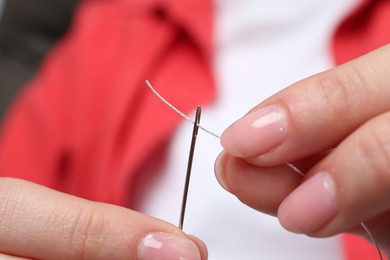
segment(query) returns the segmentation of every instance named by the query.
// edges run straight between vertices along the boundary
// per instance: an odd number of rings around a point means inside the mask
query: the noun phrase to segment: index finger
[[[117,206],[89,201],[62,193],[28,182],[16,179],[0,178],[0,253],[16,256],[37,259],[200,259],[207,259],[207,253],[203,245],[198,240],[188,237],[176,227],[166,222]]]
[[[221,136],[221,142],[226,152],[235,156],[243,158],[257,165],[266,166],[276,165],[291,161],[298,160],[305,157],[334,147],[351,132],[369,119],[390,109],[390,61],[390,44],[353,61],[303,80],[283,90],[261,103],[244,116],[229,127]]]

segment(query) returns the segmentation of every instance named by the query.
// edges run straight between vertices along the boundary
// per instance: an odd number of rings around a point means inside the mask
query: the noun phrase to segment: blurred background
[[[59,37],[64,34],[69,26],[74,8],[78,0],[37,0],[33,1],[15,0],[10,1],[0,0],[0,123],[4,115],[6,108],[9,106],[10,102],[20,88],[35,72],[39,64],[42,59]]]
[[[220,133],[232,122],[256,104],[282,88],[298,80],[333,66],[329,48],[329,42],[338,23],[357,1],[351,0],[311,1],[267,0],[247,1],[214,0],[216,11],[215,53],[213,54],[214,76],[221,90],[218,101],[212,106],[203,108],[202,123],[216,133]],[[201,173],[192,176],[187,215],[186,231],[203,239],[209,247],[210,259],[258,259],[260,255],[264,259],[314,259],[341,259],[342,248],[338,237],[327,239],[314,239],[290,233],[282,229],[276,218],[261,214],[245,206],[219,186],[213,174],[214,160],[222,149],[217,139],[200,132],[193,172]],[[41,61],[53,46],[70,27],[74,10],[79,0],[0,0],[0,123],[7,108],[17,92],[35,73]],[[156,186],[150,185],[144,205],[139,211],[177,224],[182,188],[182,176],[186,167],[188,148],[188,135],[192,130],[192,126],[183,121],[170,144],[166,165],[159,170],[160,177],[155,179]],[[63,161],[68,162],[68,153]],[[100,142],[100,138],[92,141]]]
[[[4,0],[0,0],[0,14],[2,12],[3,6],[5,1]]]

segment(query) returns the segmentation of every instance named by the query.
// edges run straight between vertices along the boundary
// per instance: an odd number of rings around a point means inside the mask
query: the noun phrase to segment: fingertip
[[[201,259],[203,260],[207,260],[208,258],[208,250],[206,245],[203,241],[196,237],[192,235],[188,235],[189,238],[195,243],[199,250],[201,254]]]
[[[198,240],[196,242],[193,238],[177,235],[177,234],[161,232],[153,232],[146,234],[139,244],[138,248],[137,259],[140,260],[178,260],[182,259],[195,260],[202,260],[207,259],[207,252]]]
[[[280,145],[286,139],[288,130],[287,118],[287,114],[281,106],[277,105],[270,105],[263,108],[250,112],[240,119],[238,120],[225,130],[221,136],[221,144],[228,153],[234,156],[244,158],[261,156],[265,154],[272,149]]]
[[[331,176],[325,172],[320,172],[315,175],[304,182],[287,197],[280,205],[277,216],[282,226],[291,232],[307,234],[309,235],[318,231],[334,218],[338,209],[338,204],[335,184]]]
[[[214,166],[214,170],[216,178],[219,184],[227,191],[229,191],[229,190],[226,178],[226,154],[223,150],[218,156],[215,162]]]
[[[228,153],[234,156],[241,157],[242,157],[242,155],[239,147],[236,147],[236,133],[237,131],[235,129],[234,122],[233,124],[223,131],[220,137],[220,143],[224,150],[230,152]]]

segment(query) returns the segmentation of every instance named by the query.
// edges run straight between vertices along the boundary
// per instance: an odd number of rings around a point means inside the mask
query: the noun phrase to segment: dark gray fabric
[[[0,121],[6,109],[17,92],[24,84],[35,72],[41,61],[44,56],[60,36],[64,34],[68,28],[72,19],[73,12],[78,0],[7,0],[4,6],[3,13],[0,24]]]

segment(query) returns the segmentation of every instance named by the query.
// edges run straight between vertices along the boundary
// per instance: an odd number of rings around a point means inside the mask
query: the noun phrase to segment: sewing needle
[[[196,112],[192,136],[187,167],[185,183],[183,193],[180,216],[179,227],[182,231],[186,207],[188,193],[190,178],[192,168],[192,164],[194,155],[195,145],[197,137],[198,132],[201,113],[201,108],[202,107],[198,106]]]

